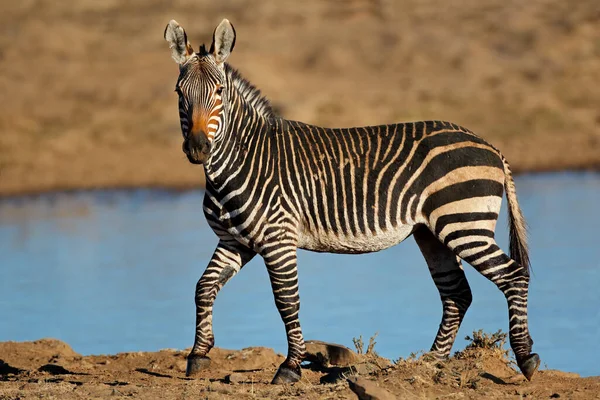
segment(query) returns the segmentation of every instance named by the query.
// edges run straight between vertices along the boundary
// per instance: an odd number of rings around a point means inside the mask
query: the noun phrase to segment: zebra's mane
[[[257,112],[265,117],[273,117],[275,114],[271,105],[267,98],[262,95],[261,91],[244,78],[243,78],[239,72],[228,64],[225,62],[225,70],[228,75],[241,96],[246,100],[248,104],[252,106]]]
[[[275,116],[275,113],[269,101],[262,94],[259,89],[258,89],[247,80],[241,76],[241,74],[227,63],[225,63],[225,71],[231,81],[238,91],[238,92],[247,102],[247,103],[261,115],[268,118]],[[206,47],[203,43],[199,48],[198,55],[201,57],[212,53],[213,51],[212,47],[207,52]]]

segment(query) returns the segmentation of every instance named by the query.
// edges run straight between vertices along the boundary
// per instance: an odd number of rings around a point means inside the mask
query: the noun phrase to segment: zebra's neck
[[[241,76],[238,71],[225,64],[225,70],[227,82],[227,99],[225,111],[225,126],[223,131],[213,140],[210,159],[205,164],[205,175],[211,186],[217,190],[229,182],[235,182],[234,176],[241,180],[250,178],[250,176],[241,177],[241,172],[251,161],[255,149],[262,147],[262,143],[267,140],[276,117],[267,99],[263,97],[260,91]],[[253,169],[249,167],[248,172]]]

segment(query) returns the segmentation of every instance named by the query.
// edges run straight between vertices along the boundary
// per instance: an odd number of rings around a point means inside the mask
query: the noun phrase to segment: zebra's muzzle
[[[192,164],[203,164],[207,160],[210,153],[210,143],[204,134],[200,134],[196,135],[192,135],[188,138],[184,140],[182,148],[188,159]]]

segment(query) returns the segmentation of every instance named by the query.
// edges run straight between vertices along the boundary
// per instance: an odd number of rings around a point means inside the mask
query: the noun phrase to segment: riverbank
[[[162,35],[166,23],[173,17],[185,27],[194,48],[210,40],[214,27],[225,16],[234,24],[238,37],[230,62],[270,99],[276,111],[287,118],[330,127],[346,127],[431,119],[449,120],[475,131],[502,151],[516,172],[600,168],[600,92],[596,89],[600,76],[600,17],[596,0],[582,0],[573,5],[559,0],[524,2],[516,0],[464,1],[458,4],[441,1],[349,2],[342,8],[336,3],[311,0],[301,3],[266,1],[248,7],[236,2],[226,5],[206,0],[185,0],[174,3],[135,0],[127,2],[82,0],[75,3],[43,1],[7,2],[0,17],[5,34],[0,35],[0,85],[3,95],[0,110],[0,197],[62,190],[145,187],[190,188],[203,186],[203,168],[189,164],[182,152],[175,87],[178,71]]]
[[[44,339],[32,342],[0,342],[0,400],[42,398],[78,399],[83,398],[147,398],[176,399],[192,397],[212,399],[238,398],[243,399],[265,398],[310,399],[357,399],[347,380],[361,378],[399,398],[408,399],[453,398],[485,399],[528,398],[551,398],[592,399],[600,393],[600,377],[581,378],[577,374],[552,370],[540,370],[531,382],[527,382],[508,362],[497,349],[475,349],[466,351],[444,363],[434,362],[416,358],[392,363],[379,358],[368,358],[348,369],[315,367],[304,367],[302,380],[294,385],[276,386],[268,384],[284,357],[267,348],[250,348],[238,350],[213,349],[210,354],[212,361],[211,367],[193,379],[185,377],[186,351],[171,350],[83,356],[73,351],[66,343],[51,339]]]

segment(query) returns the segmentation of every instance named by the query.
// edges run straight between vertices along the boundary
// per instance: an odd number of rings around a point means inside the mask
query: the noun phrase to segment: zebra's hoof
[[[524,375],[529,382],[537,370],[540,364],[540,359],[538,354],[532,353],[526,357],[520,362],[518,363],[519,367]]]
[[[298,382],[301,378],[301,371],[299,366],[295,370],[288,367],[281,365],[271,383],[274,384],[288,384]]]
[[[211,361],[209,357],[203,356],[193,356],[189,355],[187,359],[186,376],[192,376],[201,371],[209,368]]]

